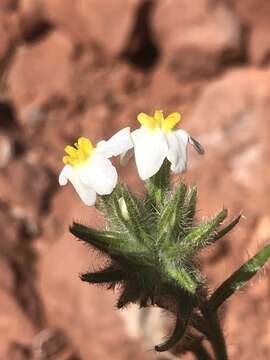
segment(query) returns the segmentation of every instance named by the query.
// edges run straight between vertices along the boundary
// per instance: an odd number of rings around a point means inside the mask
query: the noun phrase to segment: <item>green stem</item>
[[[213,348],[216,358],[216,360],[228,360],[226,345],[223,333],[218,317],[217,313],[210,310],[209,309],[207,305],[202,308],[201,308],[203,316],[208,327],[209,339]]]
[[[212,360],[212,358],[208,353],[206,349],[204,348],[202,344],[198,344],[198,345],[194,347],[191,351],[196,356],[198,360]]]

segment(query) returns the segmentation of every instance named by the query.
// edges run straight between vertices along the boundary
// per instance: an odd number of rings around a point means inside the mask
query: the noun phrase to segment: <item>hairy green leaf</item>
[[[244,264],[236,271],[218,288],[216,290],[211,297],[209,301],[209,306],[212,311],[216,311],[220,305],[221,305],[232,295],[238,290],[242,288],[264,265],[270,256],[270,244],[268,244],[260,251],[254,256],[250,259]]]
[[[74,222],[70,228],[70,232],[74,235],[102,252],[106,253],[110,251],[113,247],[120,250],[121,246],[121,240],[118,234],[111,231],[99,231],[78,223]]]
[[[187,314],[186,318],[177,319],[175,327],[173,332],[171,336],[163,343],[155,346],[155,350],[159,352],[162,352],[167,351],[170,349],[179,342],[184,335],[188,324],[188,322],[192,308],[189,310],[191,310],[189,314]]]
[[[81,280],[86,282],[98,284],[99,283],[110,283],[122,281],[124,279],[124,275],[122,271],[113,267],[108,267],[108,268],[101,270],[97,272],[86,273],[80,275]]]

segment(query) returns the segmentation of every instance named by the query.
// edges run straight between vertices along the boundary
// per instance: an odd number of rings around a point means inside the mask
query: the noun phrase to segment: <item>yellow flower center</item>
[[[68,155],[64,155],[63,160],[64,164],[74,166],[72,167],[77,167],[81,165],[88,160],[91,156],[94,150],[94,148],[90,140],[84,137],[79,137],[78,142],[74,144],[74,147],[69,145],[65,147],[65,151]]]
[[[162,129],[162,130],[167,132],[173,130],[173,129],[178,122],[180,122],[181,118],[181,117],[180,113],[176,112],[172,113],[165,118],[164,119],[163,111],[159,110],[156,110],[154,116],[150,116],[144,113],[140,113],[137,117],[137,119],[141,125],[145,126],[151,130]]]

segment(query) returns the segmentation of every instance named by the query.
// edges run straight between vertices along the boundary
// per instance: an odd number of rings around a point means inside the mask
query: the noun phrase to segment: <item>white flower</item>
[[[119,155],[129,149],[133,146],[130,135],[130,128],[125,128],[116,133],[112,138],[107,141],[100,141],[95,148],[90,140],[84,137],[79,138],[77,143],[75,143],[75,147],[71,146],[67,146],[65,149],[66,155],[64,156],[63,161],[65,165],[59,176],[59,184],[62,186],[67,184],[68,180],[71,182],[81,199],[86,205],[90,206],[94,205],[96,198],[96,194],[103,195],[110,194],[116,186],[118,177],[116,170],[108,158]]]
[[[153,117],[141,112],[137,118],[142,127],[132,132],[131,135],[134,145],[135,159],[139,174],[142,179],[145,180],[157,173],[166,158],[171,162],[171,170],[176,173],[181,173],[186,170],[187,162],[187,147],[188,143],[192,144],[199,153],[203,155],[204,151],[202,146],[186,132],[183,129],[173,130],[174,126],[179,122],[181,118],[180,114],[175,112],[164,118],[162,111],[156,111]],[[126,152],[122,158],[123,164],[130,155],[130,152]]]

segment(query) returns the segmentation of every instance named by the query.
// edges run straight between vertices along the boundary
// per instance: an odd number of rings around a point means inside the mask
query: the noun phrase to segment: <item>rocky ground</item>
[[[75,219],[95,225],[102,221],[98,214],[81,203],[70,186],[60,189],[57,182],[64,145],[73,143],[79,135],[88,136],[94,141],[107,137],[124,126],[136,127],[137,112],[151,112],[158,108],[166,112],[181,111],[183,118],[182,126],[205,145],[207,152],[203,159],[190,150],[189,172],[184,176],[187,180],[199,184],[199,216],[211,215],[224,205],[230,209],[230,217],[242,211],[246,217],[232,234],[202,256],[203,268],[213,288],[270,239],[270,208],[268,194],[270,190],[269,142],[270,84],[270,2],[266,0],[152,0],[0,0],[0,219],[1,232],[0,247],[0,360],[52,359],[59,360],[156,359],[150,345],[140,341],[132,322],[134,316],[115,312],[114,295],[102,289],[87,286],[78,279],[78,274],[102,260],[87,250],[69,234],[67,225]],[[267,270],[227,304],[224,326],[231,360],[270,359],[270,289],[269,274]],[[119,169],[122,178],[141,192],[142,186],[134,166]],[[157,332],[155,324],[149,334]]]

